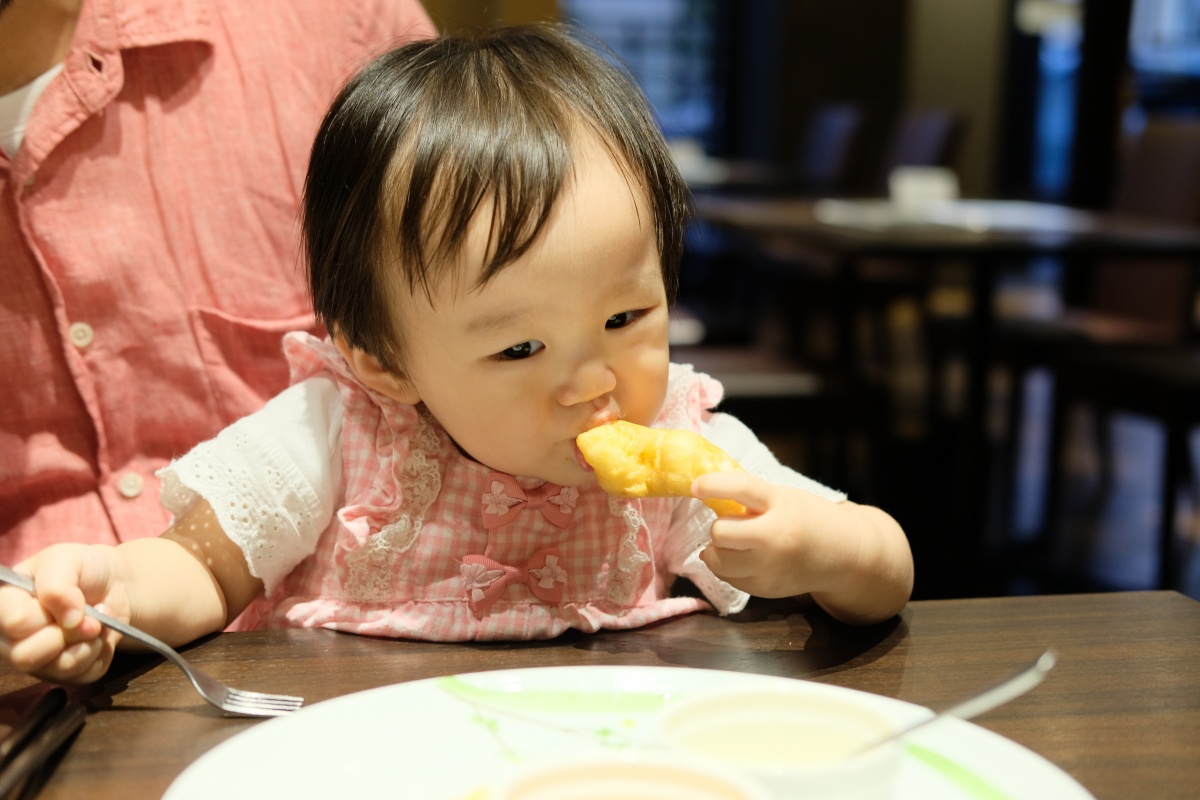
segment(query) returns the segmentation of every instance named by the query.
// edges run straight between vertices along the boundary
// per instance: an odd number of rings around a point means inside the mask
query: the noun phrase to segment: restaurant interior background
[[[1195,129],[1174,222],[1200,227],[1200,223],[1200,0],[471,0],[424,0],[441,30],[565,18],[590,32],[620,57],[645,91],[697,192],[713,191],[860,197],[887,196],[889,168],[900,162],[952,168],[961,197],[1029,200],[1096,209],[1112,209],[1127,141],[1156,119],[1193,120]],[[996,369],[989,382],[989,450],[975,455],[993,465],[985,531],[948,530],[944,514],[956,404],[962,381],[953,350],[954,320],[970,302],[964,263],[925,264],[918,282],[905,264],[884,264],[856,322],[856,356],[873,367],[876,406],[820,398],[820,390],[798,390],[794,404],[773,411],[763,437],[792,465],[891,511],[907,529],[917,561],[916,598],[1042,592],[1140,589],[1158,586],[1157,532],[1166,428],[1152,417],[1070,408],[1057,512],[1046,518],[1049,432],[1055,374],[1052,369]],[[827,279],[795,268],[803,256],[743,248],[728,233],[699,222],[690,234],[676,322],[682,353],[779,351],[790,364],[821,363]],[[996,296],[998,314],[1055,318],[1086,292],[1086,268],[1044,258],[1007,267]],[[1200,599],[1200,559],[1191,557],[1200,539],[1200,481],[1188,457],[1176,514],[1176,588]],[[870,416],[861,426],[828,422],[849,409]],[[978,550],[945,546],[963,537],[982,542]],[[1191,323],[1178,352],[1196,344]],[[1200,457],[1194,429],[1188,446]]]

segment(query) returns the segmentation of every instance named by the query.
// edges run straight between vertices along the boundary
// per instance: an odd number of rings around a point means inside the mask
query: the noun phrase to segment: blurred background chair
[[[1151,585],[1161,589],[1179,588],[1180,570],[1194,530],[1181,542],[1178,513],[1181,488],[1190,487],[1193,501],[1198,495],[1189,434],[1200,422],[1200,353],[1190,349],[1144,350],[1087,351],[1056,370],[1054,414],[1052,419],[1047,507],[1047,545],[1043,547],[1044,566],[1057,567],[1070,582],[1080,570],[1075,560],[1087,555],[1093,534],[1094,520],[1075,520],[1074,526],[1060,516],[1070,442],[1067,411],[1084,404],[1091,412],[1092,434],[1098,456],[1099,479],[1091,491],[1094,508],[1103,508],[1102,502],[1114,492],[1124,456],[1114,444],[1114,417],[1120,413],[1152,418],[1162,432],[1159,462],[1140,467],[1151,471],[1158,483],[1157,497],[1150,498],[1157,516],[1148,526],[1147,533],[1154,538],[1156,563]],[[1068,552],[1063,563],[1066,536],[1082,544],[1084,553]]]
[[[906,166],[954,167],[964,129],[964,120],[958,112],[948,107],[911,107],[904,110],[895,121],[882,162],[875,177],[875,189],[886,194],[889,176],[895,168]]]
[[[1193,352],[1198,265],[1184,261],[1133,262],[1107,258],[1088,264],[1064,265],[1063,310],[1048,317],[1009,317],[1000,324],[997,346],[1012,375],[1008,414],[1009,430],[1002,455],[1003,505],[1010,512],[1015,488],[1027,379],[1036,368],[1048,369],[1054,384],[1047,436],[1049,450],[1042,515],[1025,558],[1045,567],[1063,547],[1058,539],[1069,522],[1062,517],[1070,412],[1081,405],[1090,406],[1091,434],[1098,460],[1099,479],[1093,491],[1094,507],[1105,500],[1113,486],[1117,455],[1111,443],[1112,413],[1123,412],[1151,417],[1164,427],[1166,436],[1162,454],[1156,530],[1159,560],[1156,584],[1166,589],[1175,581],[1175,520],[1179,487],[1193,475],[1187,441],[1190,429],[1200,423],[1200,356]],[[1152,118],[1124,141],[1111,209],[1126,215],[1200,226],[1200,119]]]
[[[850,189],[853,162],[863,123],[863,110],[855,103],[843,102],[826,104],[814,110],[809,118],[798,149],[796,164],[796,179],[793,189],[801,194],[824,196],[844,194]]]

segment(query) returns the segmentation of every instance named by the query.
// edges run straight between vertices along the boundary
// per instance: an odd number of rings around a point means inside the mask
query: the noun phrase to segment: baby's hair
[[[347,84],[331,105],[316,136],[305,186],[303,225],[314,308],[319,318],[351,346],[370,354],[394,374],[401,374],[403,346],[389,300],[398,286],[427,292],[450,273],[476,211],[492,202],[489,250],[480,285],[525,253],[542,229],[572,168],[572,148],[579,136],[595,135],[612,154],[635,190],[644,190],[649,200],[668,299],[674,301],[685,229],[691,209],[690,195],[643,96],[626,74],[559,25],[533,25],[459,34],[405,45],[376,59]]]

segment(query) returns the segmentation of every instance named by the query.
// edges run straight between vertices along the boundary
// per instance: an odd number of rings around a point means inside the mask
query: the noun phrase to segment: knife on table
[[[83,725],[87,712],[86,705],[77,701],[68,702],[66,692],[59,687],[46,692],[6,738],[0,744],[0,797],[34,797],[48,777],[59,753]]]

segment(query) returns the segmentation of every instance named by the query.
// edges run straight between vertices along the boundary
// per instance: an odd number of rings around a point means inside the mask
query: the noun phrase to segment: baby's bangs
[[[549,217],[571,166],[571,129],[561,97],[555,97],[536,84],[520,62],[504,60],[502,51],[468,53],[461,70],[442,70],[442,85],[427,85],[428,100],[393,161],[394,179],[388,184],[404,188],[390,216],[398,222],[398,252],[412,289],[421,284],[426,289],[447,275],[466,240],[471,222],[483,208],[490,211],[487,257],[478,282],[484,284],[501,268],[521,257],[534,242]]]

